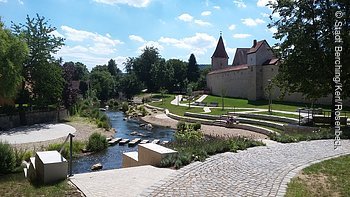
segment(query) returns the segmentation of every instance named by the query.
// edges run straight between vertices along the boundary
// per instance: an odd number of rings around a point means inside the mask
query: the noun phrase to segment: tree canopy
[[[189,60],[188,60],[187,77],[190,82],[197,82],[200,76],[200,73],[198,65],[195,57],[194,54],[191,54]]]
[[[11,98],[15,97],[22,81],[22,65],[26,58],[28,54],[28,49],[25,43],[20,41],[16,36],[12,34],[10,30],[5,28],[3,23],[0,20],[0,97]]]
[[[336,31],[335,26],[336,21],[343,23],[340,37],[343,39],[341,57],[343,66],[341,76],[343,87],[343,96],[349,96],[350,74],[350,55],[350,35],[349,33],[350,15],[346,14],[341,18],[336,18],[335,11],[341,11],[348,14],[350,10],[350,2],[345,0],[325,1],[314,1],[294,0],[296,1],[277,0],[276,4],[270,4],[273,9],[273,13],[279,13],[280,17],[272,21],[268,27],[277,27],[277,32],[273,37],[282,41],[278,45],[281,62],[277,79],[280,88],[291,93],[294,92],[301,92],[309,99],[314,100],[334,93],[334,84],[333,79],[335,72],[335,46],[339,45],[335,39],[335,35]]]

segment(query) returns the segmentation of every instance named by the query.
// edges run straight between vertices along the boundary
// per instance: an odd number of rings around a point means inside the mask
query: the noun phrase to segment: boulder
[[[94,171],[102,169],[103,167],[101,163],[96,163],[98,164],[94,164],[91,168],[92,171]]]

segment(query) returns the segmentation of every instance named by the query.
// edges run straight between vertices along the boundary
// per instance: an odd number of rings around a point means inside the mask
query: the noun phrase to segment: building
[[[273,85],[269,86],[272,87],[269,92],[268,86],[271,82],[278,72],[279,60],[274,54],[272,49],[269,45],[266,40],[258,41],[254,40],[251,48],[237,48],[234,58],[231,65],[228,65],[228,60],[229,58],[226,52],[222,36],[220,36],[217,46],[211,58],[212,66],[212,71],[207,74],[207,86],[212,95],[249,99],[254,101],[263,99],[268,100],[270,95],[273,100],[280,100],[281,91]],[[291,94],[286,94],[283,98],[284,101],[309,103],[312,101],[304,99],[301,93],[295,93]],[[323,104],[331,104],[331,96],[318,99],[316,103]],[[349,99],[344,104],[349,106]]]

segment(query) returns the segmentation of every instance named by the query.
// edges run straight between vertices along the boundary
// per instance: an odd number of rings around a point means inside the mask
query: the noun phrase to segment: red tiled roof
[[[226,52],[222,37],[223,36],[220,36],[217,46],[212,56],[212,58],[215,57],[224,58],[228,58],[227,52]]]
[[[234,71],[248,69],[248,65],[246,64],[242,64],[244,65],[233,66],[229,66],[222,69],[216,70],[208,73],[208,75],[220,73],[232,71]]]
[[[254,53],[261,47],[264,42],[267,42],[264,40],[260,40],[262,41],[258,41],[256,45],[251,47],[247,53],[247,54]]]
[[[237,48],[232,65],[234,66],[238,65],[247,64],[247,53],[249,49],[250,48]]]

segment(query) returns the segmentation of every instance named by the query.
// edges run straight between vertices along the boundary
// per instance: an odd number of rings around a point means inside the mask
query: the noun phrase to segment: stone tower
[[[224,43],[222,37],[221,33],[220,36],[220,37],[216,48],[211,58],[212,58],[212,70],[216,70],[227,67],[228,65],[228,60],[229,58],[225,49]]]

